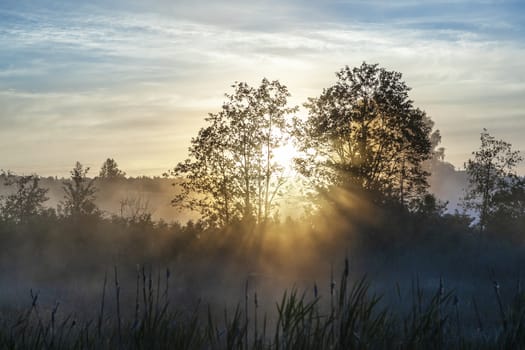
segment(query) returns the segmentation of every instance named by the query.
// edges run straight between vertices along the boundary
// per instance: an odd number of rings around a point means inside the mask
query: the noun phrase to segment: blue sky
[[[66,175],[77,159],[97,170],[105,158],[112,157],[131,175],[159,175],[185,157],[190,140],[201,126],[207,113],[217,111],[234,80],[257,84],[263,77],[278,79],[289,87],[295,104],[301,104],[310,96],[315,96],[335,81],[334,72],[346,65],[355,66],[364,61],[402,72],[416,106],[426,111],[441,131],[448,160],[459,168],[478,145],[480,132],[484,126],[493,134],[512,143],[515,148],[525,150],[525,26],[525,1],[480,1],[438,0],[364,1],[307,0],[229,1],[181,0],[90,2],[34,0],[30,1],[2,0],[0,8],[0,168],[21,173],[36,172],[43,175]]]

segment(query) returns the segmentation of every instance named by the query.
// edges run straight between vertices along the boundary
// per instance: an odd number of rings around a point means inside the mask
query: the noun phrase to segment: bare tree
[[[149,206],[149,200],[142,195],[138,195],[134,196],[128,196],[120,200],[120,217],[128,222],[133,223],[140,223],[151,222],[151,212]]]

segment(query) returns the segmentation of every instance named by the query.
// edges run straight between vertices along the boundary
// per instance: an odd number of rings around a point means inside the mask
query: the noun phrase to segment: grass
[[[169,297],[170,271],[155,274],[144,267],[137,269],[134,301],[126,306],[122,299],[118,268],[104,278],[99,305],[91,305],[98,312],[96,318],[83,320],[71,315],[61,315],[59,302],[47,311],[40,306],[38,293],[31,291],[31,303],[27,309],[13,316],[2,315],[0,331],[0,349],[262,349],[288,350],[327,349],[515,349],[525,348],[525,294],[518,285],[514,298],[508,303],[503,300],[498,283],[494,281],[494,300],[499,312],[496,320],[483,320],[474,297],[470,306],[471,310],[466,310],[468,304],[461,304],[453,291],[445,291],[443,279],[431,294],[424,290],[415,278],[411,289],[410,306],[404,311],[394,305],[386,305],[380,295],[372,293],[370,283],[366,277],[355,279],[350,276],[347,260],[338,283],[330,277],[329,296],[320,296],[316,284],[313,291],[302,292],[295,288],[285,291],[273,310],[261,311],[256,292],[250,296],[247,283],[244,300],[235,307],[218,313],[202,303],[190,310],[173,304]],[[404,301],[398,285],[399,302]],[[469,322],[468,313],[475,315]]]

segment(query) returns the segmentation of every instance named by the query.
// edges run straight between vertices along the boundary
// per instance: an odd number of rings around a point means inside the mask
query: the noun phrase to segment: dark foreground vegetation
[[[264,227],[240,223],[227,229],[206,228],[203,223],[173,224],[97,216],[61,217],[43,213],[17,223],[4,222],[0,225],[2,281],[0,348],[13,349],[246,349],[343,349],[366,348],[433,349],[446,348],[519,348],[525,345],[525,295],[521,288],[521,269],[525,261],[522,245],[487,234],[480,239],[478,230],[469,227],[469,220],[459,215],[440,215],[436,212],[414,213],[400,207],[375,207],[371,204],[361,203],[372,215],[341,208],[315,216],[269,223]]]
[[[495,298],[500,308],[500,318],[491,329],[485,329],[475,299],[472,304],[477,318],[474,326],[464,322],[464,307],[460,306],[458,297],[451,292],[445,292],[442,282],[433,294],[427,295],[418,283],[412,289],[410,309],[403,313],[396,312],[391,308],[382,306],[380,297],[372,295],[366,278],[350,281],[346,264],[338,289],[334,289],[335,283],[331,283],[330,296],[320,297],[315,286],[313,296],[293,289],[285,293],[272,313],[260,313],[256,293],[251,304],[246,291],[245,302],[224,312],[220,321],[210,306],[198,305],[192,310],[185,312],[169,303],[169,269],[162,286],[159,279],[155,288],[151,273],[137,276],[135,305],[121,305],[119,279],[115,269],[114,288],[108,288],[105,279],[101,299],[97,316],[93,319],[81,321],[71,315],[60,317],[57,313],[59,306],[58,302],[49,312],[44,312],[38,303],[38,294],[31,293],[31,306],[23,313],[3,322],[0,334],[0,345],[6,349],[57,349],[66,348],[89,349],[278,349],[433,349],[449,348],[466,349],[501,348],[516,349],[524,347],[524,294],[518,290],[509,306],[502,303],[499,286],[495,284]],[[122,306],[133,310],[133,317],[122,317]],[[113,293],[114,304],[108,315],[106,300]]]
[[[58,302],[50,309],[40,306],[38,293],[31,291],[31,301],[26,311],[3,318],[0,333],[0,346],[4,349],[218,349],[478,349],[518,349],[525,346],[524,328],[525,294],[518,288],[510,300],[503,302],[498,282],[494,282],[494,301],[498,306],[499,316],[490,321],[480,316],[487,306],[477,304],[475,296],[469,304],[462,303],[454,291],[446,291],[442,280],[434,291],[426,291],[421,287],[419,279],[415,280],[407,296],[398,291],[399,302],[408,304],[405,310],[383,304],[381,296],[373,293],[366,278],[354,279],[349,276],[348,260],[336,287],[332,279],[327,295],[320,295],[316,284],[311,291],[287,290],[269,313],[260,309],[257,293],[250,295],[247,284],[243,302],[221,312],[204,303],[197,303],[188,309],[179,305],[170,298],[170,269],[162,278],[142,269],[137,271],[134,303],[124,303],[121,299],[121,287],[116,267],[109,280],[105,276],[99,304],[89,305],[98,311],[92,319],[83,319],[74,314],[61,314]]]

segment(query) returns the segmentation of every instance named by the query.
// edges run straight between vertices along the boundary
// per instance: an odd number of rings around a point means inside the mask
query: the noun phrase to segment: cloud
[[[334,72],[343,66],[377,62],[389,69],[403,72],[417,106],[427,111],[441,129],[445,146],[463,156],[476,147],[480,127],[489,124],[518,147],[525,148],[525,141],[514,131],[523,126],[520,117],[525,105],[522,99],[525,88],[525,49],[521,16],[514,2],[472,1],[387,2],[335,1],[318,2],[310,1],[238,1],[220,2],[180,0],[148,2],[146,11],[144,2],[95,2],[90,5],[72,5],[68,2],[53,2],[54,9],[44,8],[46,1],[22,3],[8,1],[0,7],[0,41],[4,47],[0,54],[0,119],[2,123],[0,159],[7,159],[2,167],[13,168],[35,164],[35,171],[45,164],[57,164],[55,158],[80,158],[88,162],[117,153],[125,158],[118,161],[129,164],[135,155],[147,160],[146,151],[155,152],[153,157],[168,168],[184,157],[186,148],[208,113],[217,111],[234,80],[256,84],[264,77],[279,79],[290,88],[293,104],[300,104],[335,81]],[[13,144],[18,148],[16,163],[11,153]],[[44,153],[36,157],[31,151],[37,148]],[[452,161],[459,166],[463,161],[459,156]]]

